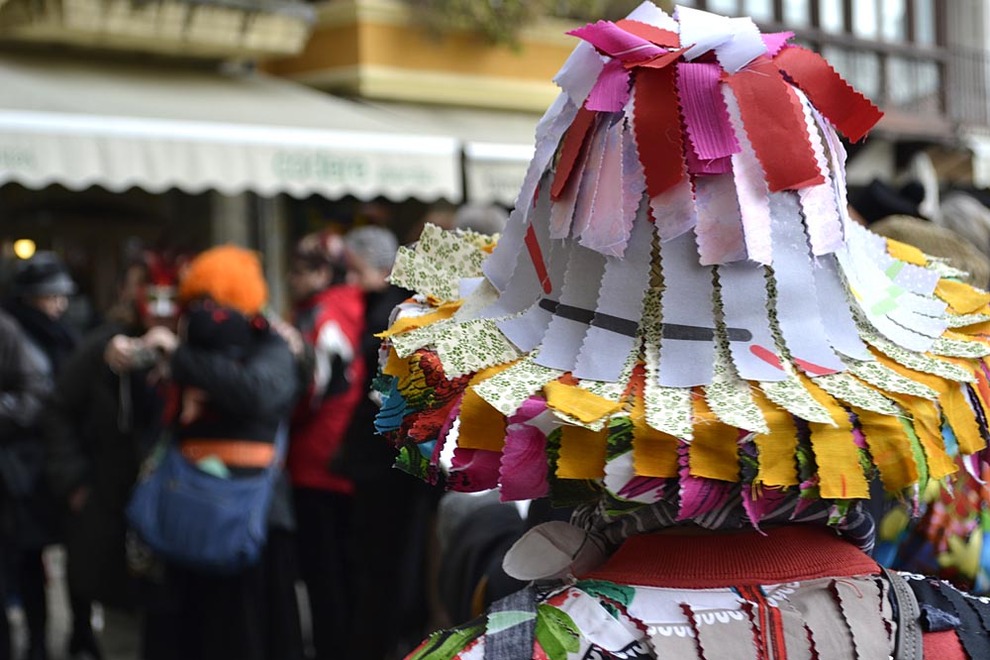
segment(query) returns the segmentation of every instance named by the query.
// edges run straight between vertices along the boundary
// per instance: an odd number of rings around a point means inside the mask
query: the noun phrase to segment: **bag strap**
[[[920,608],[916,597],[904,578],[894,571],[881,567],[883,573],[891,587],[891,595],[895,610],[896,627],[894,660],[923,660],[923,648],[922,633],[919,622],[920,614]]]

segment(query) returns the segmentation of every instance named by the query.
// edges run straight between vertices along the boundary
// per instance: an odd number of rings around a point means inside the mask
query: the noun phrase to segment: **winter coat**
[[[35,432],[36,423],[51,389],[51,383],[43,357],[34,349],[17,323],[6,313],[0,312],[0,533],[8,537],[15,533],[15,518],[20,500],[36,489],[36,457],[42,449],[41,443]]]
[[[45,465],[47,460],[41,422],[50,405],[47,401],[43,405],[42,416],[32,425],[23,429],[19,437],[13,438],[10,451],[17,454],[21,472],[29,485],[26,491],[14,500],[15,534],[19,547],[34,549],[59,541],[58,507],[44,477]],[[76,334],[63,322],[52,318],[19,298],[11,298],[4,302],[4,308],[20,326],[28,343],[26,349],[30,359],[42,366],[49,392],[53,389],[55,380],[77,344]]]
[[[295,310],[295,323],[314,352],[316,366],[313,382],[297,406],[292,421],[288,467],[293,486],[351,494],[354,486],[350,479],[333,471],[332,464],[340,449],[351,420],[358,405],[367,394],[365,387],[365,363],[360,354],[364,325],[365,302],[363,292],[356,286],[338,285],[319,292]]]
[[[78,593],[111,605],[126,605],[132,596],[125,558],[126,527],[123,513],[143,458],[160,436],[164,393],[160,385],[149,382],[149,368],[118,375],[109,369],[103,357],[108,341],[116,334],[138,335],[142,330],[111,323],[93,331],[84,339],[75,355],[68,361],[58,379],[51,413],[44,421],[48,452],[47,478],[58,501],[67,505],[69,496],[80,487],[88,488],[90,494],[80,512],[67,512],[65,519],[66,546],[69,557],[68,579]]]

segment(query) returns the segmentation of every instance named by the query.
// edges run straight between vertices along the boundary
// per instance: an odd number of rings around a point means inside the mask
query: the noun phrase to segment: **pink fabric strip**
[[[779,53],[782,48],[786,45],[787,41],[793,37],[795,33],[787,31],[788,32],[782,32],[762,34],[762,39],[768,51],[767,55],[772,58]]]
[[[499,473],[501,501],[511,501],[540,498],[548,494],[549,486],[547,475],[547,463],[544,457],[546,437],[541,429],[528,423],[546,410],[546,402],[538,397],[531,397],[512,415],[507,418],[508,424],[505,445],[503,449]]]
[[[630,88],[630,74],[623,64],[621,60],[616,58],[608,61],[603,68],[585,103],[585,107],[590,110],[609,112],[617,112],[621,110],[629,98]]]
[[[740,146],[730,125],[727,110],[719,88],[721,71],[719,65],[711,63],[680,62],[677,66],[677,82],[684,120],[693,150],[700,160],[711,160],[728,156],[739,151]]]
[[[580,242],[583,246],[609,256],[622,256],[626,248],[633,217],[628,218],[628,223],[623,216],[625,209],[623,198],[622,161],[623,157],[622,146],[623,122],[618,122],[608,129],[589,223],[582,233]]]
[[[568,32],[567,34],[577,37],[591,44],[601,51],[611,56],[628,60],[643,60],[652,58],[666,51],[647,40],[626,31],[611,22],[602,20]]]
[[[746,252],[742,220],[735,192],[735,184],[731,173],[713,176],[700,176],[695,181],[696,208],[698,220],[695,229],[700,257],[700,263],[704,266],[721,264],[746,259]]]

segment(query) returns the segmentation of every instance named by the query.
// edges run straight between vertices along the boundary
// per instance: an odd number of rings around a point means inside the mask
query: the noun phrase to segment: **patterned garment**
[[[533,625],[533,659],[560,660],[675,658],[679,660],[760,660],[764,658],[799,660],[845,660],[851,658],[887,658],[893,651],[891,616],[887,582],[873,575],[852,578],[824,579],[754,587],[692,590],[622,585],[607,581],[587,580],[543,592],[525,591],[514,602],[521,609],[489,612],[487,616],[455,629],[433,634],[407,660],[482,660],[523,656],[491,655],[491,649],[504,643],[500,638],[520,634],[519,627]],[[525,598],[533,599],[535,611],[525,607]]]

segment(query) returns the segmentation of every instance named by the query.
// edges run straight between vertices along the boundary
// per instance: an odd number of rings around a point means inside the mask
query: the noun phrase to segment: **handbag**
[[[176,442],[169,442],[159,464],[136,484],[126,509],[126,518],[131,527],[151,550],[166,560],[191,568],[217,574],[234,574],[258,562],[267,537],[267,518],[277,475],[281,466],[287,442],[287,428],[284,424],[279,427],[275,442],[275,459],[261,472],[255,475],[228,478],[204,472],[182,455]]]

